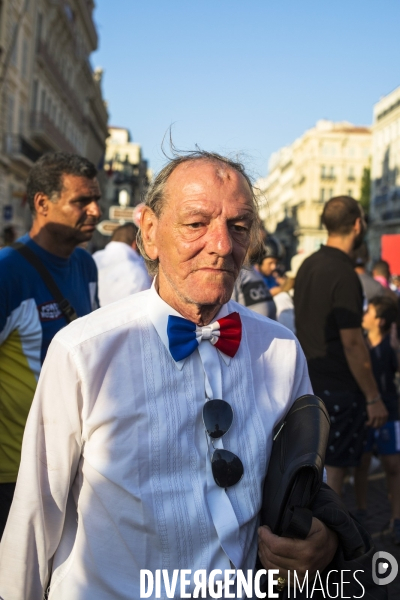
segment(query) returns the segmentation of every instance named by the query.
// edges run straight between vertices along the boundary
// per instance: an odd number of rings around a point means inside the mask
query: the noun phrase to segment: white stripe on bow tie
[[[201,327],[196,326],[196,338],[199,344],[203,340],[209,340],[213,345],[217,342],[220,335],[220,325],[218,321],[216,321],[210,325]]]

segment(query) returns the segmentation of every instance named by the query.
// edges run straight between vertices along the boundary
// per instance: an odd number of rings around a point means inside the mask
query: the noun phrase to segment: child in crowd
[[[397,335],[396,321],[398,314],[398,308],[391,298],[383,296],[371,299],[364,315],[362,326],[367,334],[367,341],[370,351],[373,372],[383,401],[389,413],[388,420],[385,425],[378,429],[369,428],[364,452],[360,466],[355,469],[355,489],[358,508],[357,514],[361,518],[366,518],[368,477],[368,472],[373,450],[375,449],[380,457],[386,476],[391,506],[393,525],[393,541],[400,546],[400,429],[399,400],[395,383],[395,373],[400,370],[400,344]]]

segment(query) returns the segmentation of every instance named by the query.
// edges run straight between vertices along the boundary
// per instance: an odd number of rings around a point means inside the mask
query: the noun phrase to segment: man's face
[[[47,211],[45,227],[50,231],[64,240],[74,240],[78,244],[90,240],[101,215],[101,211],[98,204],[100,197],[100,189],[97,179],[90,179],[83,177],[72,175],[63,175],[63,187],[59,197],[56,201],[47,203]]]
[[[221,163],[200,160],[193,163],[184,163],[176,168],[168,179],[164,206],[159,218],[152,216],[155,224],[152,233],[154,244],[149,250],[151,258],[159,258],[159,289],[161,297],[175,297],[181,302],[199,305],[216,305],[226,303],[231,297],[235,281],[243,263],[250,241],[250,229],[255,216],[250,190],[243,176]]]
[[[268,276],[272,275],[273,271],[276,269],[277,263],[277,259],[275,258],[269,257],[271,258],[265,258],[261,264],[260,267],[260,271],[261,271],[263,275]]]
[[[368,307],[366,311],[363,316],[362,327],[367,332],[379,330],[380,325],[382,320],[376,316],[376,308],[373,304],[368,304]]]

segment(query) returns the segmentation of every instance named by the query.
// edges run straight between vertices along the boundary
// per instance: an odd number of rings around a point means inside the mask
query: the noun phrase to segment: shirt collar
[[[170,354],[169,347],[169,341],[167,331],[168,317],[171,315],[177,316],[183,318],[181,314],[174,309],[161,298],[157,291],[157,277],[155,277],[150,290],[149,305],[149,317],[166,349]],[[230,310],[228,302],[227,304],[223,305],[218,313],[212,321],[213,322],[231,313],[234,309]],[[229,366],[231,358],[215,348],[216,352],[219,352],[225,363]],[[188,357],[179,361],[175,361],[176,366],[181,371]],[[210,342],[201,342],[205,344]]]
[[[334,247],[321,244],[320,251],[330,256],[348,263],[353,267],[353,263],[352,260],[348,254],[343,251],[339,249]]]

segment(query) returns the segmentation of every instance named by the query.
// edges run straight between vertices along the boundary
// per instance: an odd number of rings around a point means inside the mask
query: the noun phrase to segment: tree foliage
[[[365,213],[368,214],[370,206],[371,186],[370,168],[363,168],[363,172],[361,184],[360,203],[363,208]]]

